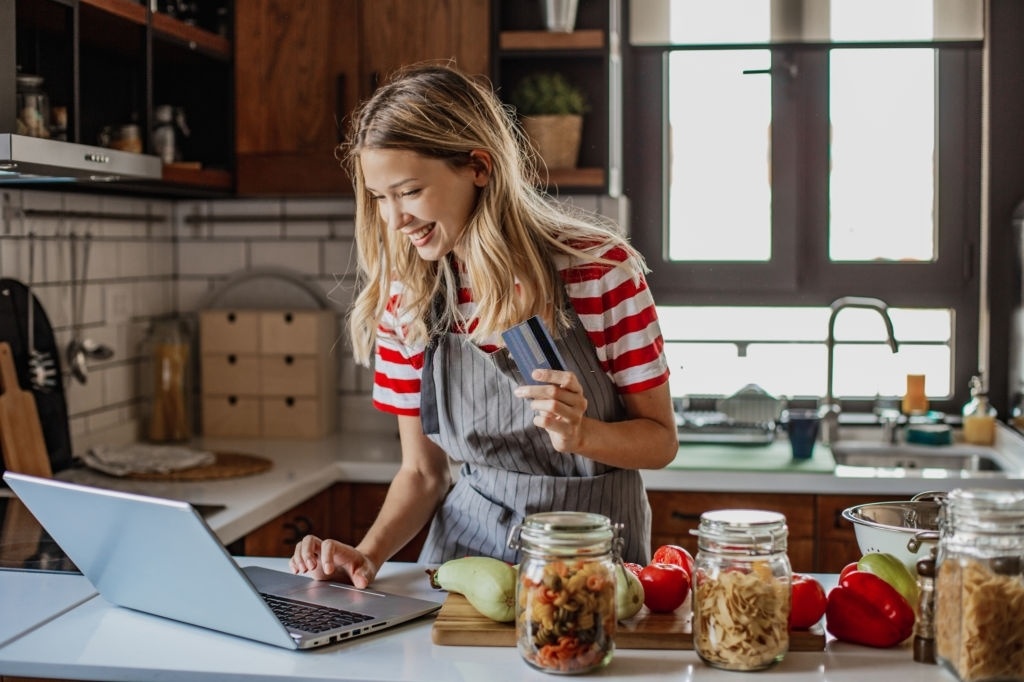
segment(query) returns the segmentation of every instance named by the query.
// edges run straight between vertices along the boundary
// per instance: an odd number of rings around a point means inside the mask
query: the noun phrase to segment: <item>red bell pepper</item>
[[[894,588],[878,576],[864,571],[854,570],[841,577],[837,586],[829,592],[826,609],[826,629],[840,640],[873,647],[886,648],[899,644],[912,634],[915,621],[914,610],[904,597]]]

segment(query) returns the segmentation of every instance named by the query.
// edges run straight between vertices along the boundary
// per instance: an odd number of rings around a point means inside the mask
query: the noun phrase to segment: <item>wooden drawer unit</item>
[[[215,437],[321,438],[335,429],[337,408],[336,363],[332,350],[338,334],[337,317],[333,311],[311,310],[208,310],[200,313],[201,388],[203,399],[203,434]]]
[[[788,534],[788,555],[794,571],[809,572],[814,571],[815,551],[815,520],[814,495],[788,495],[769,493],[727,493],[648,491],[652,512],[652,551],[662,544],[676,544],[682,546],[695,555],[697,551],[697,538],[689,532],[698,528],[700,516],[703,512],[718,509],[735,508],[758,509],[782,513],[787,518]]]
[[[901,496],[828,495],[818,495],[817,500],[818,534],[817,543],[817,560],[816,569],[820,572],[838,573],[849,563],[859,560],[861,553],[855,535],[853,524],[842,517],[842,513],[846,508],[860,504],[901,499]]]

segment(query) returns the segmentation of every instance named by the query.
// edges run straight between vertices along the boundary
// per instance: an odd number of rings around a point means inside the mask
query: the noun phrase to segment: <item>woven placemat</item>
[[[227,478],[247,476],[261,473],[271,468],[272,461],[263,457],[243,453],[214,451],[215,459],[213,464],[163,473],[137,473],[126,475],[125,478],[145,480],[178,481],[196,481]]]

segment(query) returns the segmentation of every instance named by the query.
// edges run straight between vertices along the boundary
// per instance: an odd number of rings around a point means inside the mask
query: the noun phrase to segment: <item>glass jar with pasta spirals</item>
[[[957,489],[948,493],[943,503],[939,523],[940,535],[936,562],[935,593],[935,651],[937,661],[963,682],[991,682],[1007,680],[1024,680],[1024,490]]]
[[[516,593],[516,639],[519,652],[528,665],[545,672],[560,674],[584,673],[607,665],[613,657],[616,623],[615,600],[616,580],[615,571],[621,541],[617,529],[606,516],[580,512],[548,512],[530,515],[510,533],[509,546],[521,550]]]
[[[789,648],[788,618],[791,606],[792,571],[786,551],[788,531],[784,515],[774,512],[744,509],[705,511],[695,532],[698,537],[698,551],[694,564],[692,633],[695,651],[705,663],[713,667],[736,671],[752,671],[766,668],[782,659]]]

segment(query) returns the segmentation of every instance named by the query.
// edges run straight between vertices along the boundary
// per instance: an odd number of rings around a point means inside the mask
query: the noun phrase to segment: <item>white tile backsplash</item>
[[[116,355],[108,361],[91,361],[86,385],[68,381],[66,361],[61,357],[73,444],[77,453],[112,433],[128,439],[138,433],[138,419],[145,401],[143,372],[148,367],[144,342],[152,320],[178,314],[192,317],[213,290],[241,271],[262,266],[288,268],[322,289],[339,314],[338,359],[339,422],[343,429],[395,433],[395,418],[371,408],[372,370],[352,363],[343,316],[355,295],[354,206],[352,199],[186,200],[177,201],[70,192],[4,189],[0,197],[0,276],[28,281],[28,232],[36,232],[35,292],[50,319],[62,352],[72,335],[70,247],[69,233],[93,235],[87,281],[83,335],[113,347]],[[581,208],[599,211],[620,222],[626,221],[625,200],[586,196],[565,198]],[[26,217],[23,210],[64,211],[69,215],[58,217]]]

